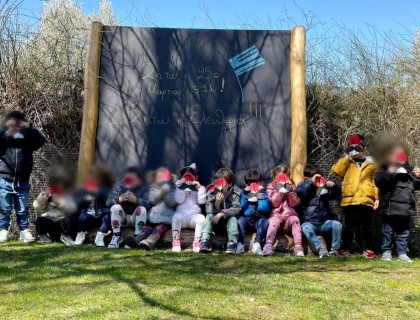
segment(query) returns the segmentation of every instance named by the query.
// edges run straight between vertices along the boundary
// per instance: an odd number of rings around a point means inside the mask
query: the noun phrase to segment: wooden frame
[[[301,26],[296,26],[291,32],[290,55],[291,95],[291,154],[290,158],[291,176],[294,182],[298,183],[303,180],[303,170],[307,160],[307,129],[306,106],[305,67],[305,42],[306,35],[305,28]],[[79,181],[84,178],[89,168],[94,162],[96,135],[99,110],[99,74],[100,68],[101,46],[103,27],[101,22],[92,22],[90,38],[90,44],[88,48],[86,62],[84,78],[84,106],[78,166],[78,175]]]

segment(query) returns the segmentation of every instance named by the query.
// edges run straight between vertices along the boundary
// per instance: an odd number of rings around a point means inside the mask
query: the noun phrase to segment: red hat
[[[348,140],[348,144],[351,146],[360,146],[365,147],[365,140],[363,136],[359,134],[351,134]]]

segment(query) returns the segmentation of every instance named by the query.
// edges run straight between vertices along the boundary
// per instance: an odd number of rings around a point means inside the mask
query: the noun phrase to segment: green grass
[[[289,256],[256,257],[248,255],[238,256],[227,256],[222,253],[203,255],[189,253],[175,254],[165,251],[147,252],[124,250],[113,251],[87,246],[80,248],[68,248],[58,244],[50,245],[26,245],[15,242],[0,245],[0,319],[232,319],[364,319],[368,318],[389,319],[420,319],[420,261],[407,265],[394,261],[388,264],[379,260],[368,261],[360,257],[352,257],[347,259],[333,258],[322,260],[314,258],[296,258]]]

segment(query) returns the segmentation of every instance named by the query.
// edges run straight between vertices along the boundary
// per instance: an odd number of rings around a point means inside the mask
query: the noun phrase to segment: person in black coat
[[[2,124],[0,124],[0,242],[8,241],[9,236],[10,216],[13,208],[16,213],[16,221],[20,230],[20,240],[27,242],[31,242],[35,240],[29,230],[29,210],[28,205],[30,185],[29,180],[33,166],[33,153],[37,150],[44,144],[46,140],[37,129],[33,128],[26,119],[24,114],[18,111],[14,111],[7,114]]]
[[[403,262],[413,262],[407,255],[408,251],[407,241],[409,236],[410,216],[415,214],[415,200],[414,191],[420,188],[420,169],[410,167],[404,146],[399,145],[393,148],[384,164],[377,171],[375,175],[375,183],[380,191],[380,201],[379,210],[383,220],[382,231],[383,236],[382,249],[383,252],[382,259],[386,261],[392,260],[392,253],[393,243],[392,239],[395,233],[396,247],[399,259]]]
[[[321,174],[320,170],[314,165],[308,164],[304,171],[304,176],[305,180],[299,184],[296,191],[301,200],[300,213],[300,218],[302,231],[312,246],[317,249],[320,258],[330,255],[327,250],[317,236],[327,234],[332,236],[331,254],[338,255],[338,251],[340,247],[342,228],[342,224],[333,218],[331,212],[329,202],[339,198],[341,193],[340,185],[334,182],[326,180]]]

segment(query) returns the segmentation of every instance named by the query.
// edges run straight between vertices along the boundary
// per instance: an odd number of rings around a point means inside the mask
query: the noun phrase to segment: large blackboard
[[[223,166],[231,167],[237,174],[240,181],[246,169],[257,168],[267,177],[271,168],[278,163],[289,163],[291,122],[290,117],[290,31],[214,30],[116,27],[104,26],[101,52],[99,116],[96,143],[95,161],[108,163],[117,176],[128,165],[138,165],[145,170],[153,169],[163,165],[177,171],[178,167],[195,161],[204,179],[208,182],[215,170]]]

